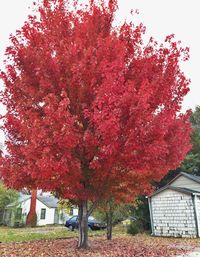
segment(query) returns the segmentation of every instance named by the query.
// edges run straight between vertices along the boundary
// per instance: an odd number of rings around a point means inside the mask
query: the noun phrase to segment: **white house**
[[[45,193],[41,194],[38,194],[36,200],[37,226],[41,226],[51,224],[64,224],[69,215],[62,210],[58,209],[58,199],[49,193]],[[14,203],[8,205],[4,214],[3,220],[3,224],[5,225],[12,226],[20,226],[26,224],[26,219],[28,214],[30,210],[31,199],[31,195],[20,194],[18,201]],[[76,209],[73,209],[73,216],[77,213]]]
[[[148,196],[149,206],[151,222],[152,234],[156,236],[162,236],[185,237],[200,237],[200,176],[192,175],[182,172],[176,176],[169,184],[153,193],[152,195]]]

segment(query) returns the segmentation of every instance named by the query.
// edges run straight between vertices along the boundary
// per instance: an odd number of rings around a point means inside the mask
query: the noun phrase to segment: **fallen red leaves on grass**
[[[90,243],[90,249],[86,250],[79,250],[76,248],[77,242],[75,239],[67,239],[45,240],[39,240],[30,242],[16,243],[4,243],[0,244],[0,256],[3,257],[168,257],[175,256],[182,253],[186,252],[184,245],[179,241],[175,243],[172,240],[160,238],[155,238],[147,236],[142,235],[133,237],[127,236],[118,237],[109,242],[101,237],[91,238]]]

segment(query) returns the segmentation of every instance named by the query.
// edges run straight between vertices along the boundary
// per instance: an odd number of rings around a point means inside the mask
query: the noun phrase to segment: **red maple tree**
[[[118,2],[110,0],[108,6],[101,0],[99,4],[91,0],[88,7],[76,8],[78,1],[74,1],[74,9],[66,0],[46,0],[38,9],[41,18],[31,16],[21,29],[11,39],[12,45],[6,49],[6,71],[1,73],[6,89],[2,93],[2,101],[7,107],[3,128],[7,138],[6,142],[7,152],[1,159],[1,175],[7,185],[19,189],[25,187],[31,189],[40,188],[44,190],[56,192],[60,197],[76,201],[79,207],[80,232],[79,247],[87,247],[87,217],[98,201],[114,196],[119,199],[130,198],[150,188],[150,181],[159,179],[169,170],[177,167],[190,149],[189,136],[191,129],[189,121],[189,113],[180,114],[183,97],[187,94],[189,82],[179,68],[180,60],[188,60],[188,48],[184,49],[173,40],[173,35],[166,37],[164,45],[159,45],[151,38],[147,45],[141,41],[146,28],[141,24],[137,26],[125,22],[120,28],[112,26]],[[89,211],[87,204],[89,199],[94,204]]]

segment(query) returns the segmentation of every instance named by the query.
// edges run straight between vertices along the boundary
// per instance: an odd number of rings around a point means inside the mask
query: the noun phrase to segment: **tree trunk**
[[[31,193],[31,201],[30,210],[27,216],[26,223],[26,225],[32,226],[33,227],[37,225],[37,221],[36,206],[37,190],[32,190]]]
[[[88,247],[88,218],[87,205],[87,201],[84,201],[80,203],[78,207],[79,215],[78,213],[79,221],[79,235],[78,248],[87,249]]]
[[[112,238],[112,218],[113,214],[111,210],[110,210],[106,213],[107,225],[107,240],[111,240]]]

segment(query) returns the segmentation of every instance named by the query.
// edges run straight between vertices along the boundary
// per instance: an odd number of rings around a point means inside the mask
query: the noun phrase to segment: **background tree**
[[[120,204],[114,201],[114,199],[111,199],[105,202],[102,202],[96,209],[93,214],[96,218],[106,222],[107,224],[107,238],[108,240],[112,239],[112,229],[114,225],[123,222],[124,225],[127,225],[127,229],[130,234],[135,234],[141,232],[148,231],[150,228],[150,218],[149,211],[148,202],[145,196],[139,196],[131,202],[133,203],[123,204],[125,203],[120,203]]]
[[[128,227],[128,230],[131,234],[131,228],[134,228],[135,231],[142,232],[150,230],[150,217],[149,210],[148,201],[146,198],[146,196],[138,196],[138,197],[134,203],[135,204],[130,205],[130,203],[128,206],[130,215],[133,219],[131,222],[130,227]]]
[[[113,226],[126,219],[131,216],[132,212],[131,213],[132,207],[129,207],[133,205],[134,204],[130,204],[118,203],[113,200],[115,199],[109,199],[107,200],[102,202],[98,205],[93,214],[97,219],[102,221],[106,222],[107,226],[107,231],[106,236],[108,240],[111,240],[112,238],[112,230]]]
[[[191,134],[191,138],[192,148],[186,156],[182,163],[180,167],[175,170],[169,171],[161,180],[161,181],[154,182],[153,184],[156,188],[160,188],[164,186],[168,183],[181,172],[192,173],[190,174],[200,175],[200,108],[198,105],[193,112],[190,118],[190,121],[192,125],[193,129],[192,133]]]
[[[191,135],[191,139],[192,147],[191,151],[187,154],[181,166],[182,170],[186,172],[198,175],[200,175],[200,106],[197,106],[192,114],[190,119],[193,129],[193,131]]]
[[[67,0],[44,0],[43,5],[39,5],[39,17],[30,15],[28,20],[15,36],[11,36],[11,46],[7,48],[6,72],[0,73],[5,85],[5,90],[2,94],[2,101],[7,107],[7,114],[3,117],[6,139],[7,153],[1,159],[1,173],[7,185],[17,188],[26,187],[30,189],[40,188],[44,190],[56,192],[60,197],[76,201],[79,208],[79,247],[86,248],[88,244],[87,218],[100,200],[110,199],[110,194],[117,199],[129,201],[139,194],[146,194],[151,188],[150,183],[152,179],[158,180],[171,169],[176,169],[190,148],[189,137],[190,132],[189,113],[179,114],[183,98],[187,94],[189,82],[179,68],[179,61],[188,59],[188,48],[184,49],[173,40],[173,35],[167,36],[164,44],[160,45],[152,39],[145,45],[142,38],[146,28],[141,24],[137,26],[125,23],[119,27],[112,26],[117,5],[116,1],[110,0],[107,7],[103,0],[98,4],[93,1],[85,8],[77,9],[78,2],[74,0],[74,9]],[[94,203],[88,210],[88,200]]]
[[[11,203],[15,202],[18,198],[18,192],[14,190],[6,188],[4,184],[0,181],[0,225],[1,223],[3,218],[3,214],[6,206]]]

